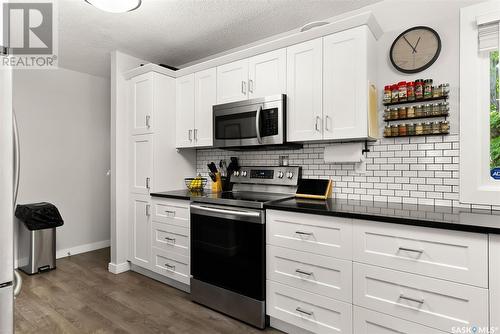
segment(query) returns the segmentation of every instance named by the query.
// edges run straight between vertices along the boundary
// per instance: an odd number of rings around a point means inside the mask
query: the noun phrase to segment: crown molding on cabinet
[[[346,18],[340,19],[325,25],[304,32],[300,32],[300,28],[296,29],[289,35],[277,38],[277,39],[248,47],[229,54],[195,64],[177,71],[173,71],[152,63],[130,70],[124,73],[125,79],[129,79],[138,75],[149,72],[155,72],[175,78],[179,77],[235,61],[251,57],[263,53],[303,42],[360,26],[366,25],[377,40],[382,36],[383,31],[371,11],[367,11]]]

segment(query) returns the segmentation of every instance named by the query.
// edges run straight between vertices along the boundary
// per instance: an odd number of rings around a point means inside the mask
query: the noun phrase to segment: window
[[[500,34],[500,1],[481,3],[473,6],[462,8],[460,22],[460,191],[460,201],[466,203],[492,205],[500,205],[500,119],[499,96],[499,56]]]

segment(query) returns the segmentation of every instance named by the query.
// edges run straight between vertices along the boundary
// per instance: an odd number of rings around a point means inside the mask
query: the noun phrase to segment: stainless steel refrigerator
[[[19,293],[21,285],[21,278],[14,270],[14,236],[13,232],[14,222],[14,217],[13,213],[17,195],[19,176],[19,151],[17,131],[17,126],[12,106],[12,72],[10,68],[0,66],[0,309],[0,334],[11,334],[14,330],[14,296]]]

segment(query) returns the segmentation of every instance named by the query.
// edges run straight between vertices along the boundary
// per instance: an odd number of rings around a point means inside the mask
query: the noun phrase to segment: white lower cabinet
[[[155,247],[152,248],[153,262],[153,271],[177,281],[189,285],[190,281],[190,270],[189,257],[180,255],[172,252],[165,251]]]
[[[481,288],[431,278],[362,264],[354,263],[353,272],[354,281],[353,288],[353,303],[357,305],[445,331],[451,331],[452,327],[471,326],[488,327],[488,290]]]
[[[188,228],[172,225],[154,222],[152,224],[152,246],[165,251],[166,251],[184,256],[189,257],[190,241]]]
[[[271,281],[267,281],[267,313],[271,316],[303,329],[316,333],[352,333],[352,306],[350,303],[342,302],[298,289],[282,284]]]
[[[356,306],[354,306],[353,330],[354,334],[444,334],[445,332],[421,325],[408,321],[384,314]]]
[[[130,230],[129,228],[130,236],[130,248],[129,260],[136,265],[147,269],[151,268],[151,204],[149,196],[131,194],[130,203]]]

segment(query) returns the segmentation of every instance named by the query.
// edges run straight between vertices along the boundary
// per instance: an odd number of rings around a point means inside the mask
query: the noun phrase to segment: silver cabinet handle
[[[301,309],[303,308],[297,307],[296,310],[298,312],[305,314],[309,316],[312,316],[313,314],[313,312],[312,311],[308,311]]]
[[[421,254],[425,251],[420,249],[415,249],[404,247],[400,247],[399,246],[398,251],[404,251],[417,253]]]
[[[199,139],[197,137],[198,129],[194,129],[194,140],[196,141]]]
[[[150,124],[150,120],[151,116],[150,115],[146,115],[146,126],[148,129],[152,126]]]
[[[261,104],[258,109],[256,113],[256,133],[257,139],[259,144],[262,144],[262,138],[260,132],[260,119],[261,113],[263,108]]]
[[[151,216],[151,206],[152,205],[148,204],[146,206],[146,215],[147,217]]]
[[[176,216],[175,215],[176,211],[172,210],[165,210],[164,212],[168,215]]]
[[[301,274],[309,276],[311,276],[314,274],[311,272],[304,271],[300,269],[296,269],[295,272]]]
[[[169,237],[165,237],[164,239],[173,243],[177,242],[176,241],[176,239],[174,238]]]
[[[147,177],[146,180],[146,189],[150,189],[150,177]]]
[[[171,265],[167,263],[164,264],[164,265],[167,269],[171,271],[175,271],[175,265]]]
[[[316,131],[321,132],[319,125],[319,123],[321,120],[320,116],[316,116],[315,129]]]
[[[424,303],[424,299],[419,299],[411,297],[405,296],[404,294],[400,294],[399,299],[402,299],[414,302],[419,304],[423,304]]]
[[[246,95],[246,83],[247,82],[243,81],[241,83],[241,90],[242,94]]]
[[[330,117],[327,115],[325,117],[325,123],[324,121],[325,125],[325,130],[328,131],[329,131],[328,126],[328,121]]]
[[[14,109],[12,113],[13,119],[13,131],[14,153],[13,151],[14,159],[14,176],[13,183],[14,181],[13,188],[13,205],[15,209],[16,207],[18,194],[20,177],[20,146],[18,126],[16,114]]]
[[[14,297],[16,297],[20,294],[22,287],[22,278],[20,274],[15,270],[14,271]]]
[[[188,140],[191,141],[192,141],[192,129],[189,129],[188,132]]]
[[[304,235],[311,236],[314,234],[311,232],[305,232],[301,231],[296,231],[295,233],[300,235]]]
[[[254,92],[254,81],[251,79],[249,79],[249,92],[252,93]]]

